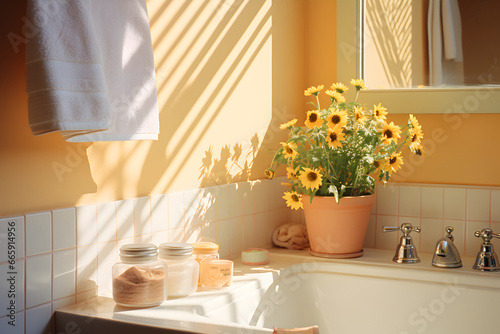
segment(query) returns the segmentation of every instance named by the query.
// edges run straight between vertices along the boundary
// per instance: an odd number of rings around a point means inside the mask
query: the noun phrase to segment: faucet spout
[[[452,234],[453,230],[453,227],[449,226],[445,229],[448,235],[438,240],[435,250],[432,262],[432,265],[439,267],[446,268],[455,268],[462,267],[462,263],[460,255],[457,248],[454,243],[454,238]]]
[[[435,254],[437,256],[444,257],[448,255],[448,250],[447,252],[448,246],[448,242],[445,240],[439,240],[436,247]]]

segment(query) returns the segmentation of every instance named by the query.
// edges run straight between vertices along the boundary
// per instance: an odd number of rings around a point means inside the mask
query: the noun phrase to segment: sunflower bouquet
[[[304,127],[297,125],[297,118],[281,125],[280,129],[289,129],[288,139],[276,152],[270,166],[265,172],[269,178],[274,177],[274,168],[278,165],[285,165],[289,182],[290,190],[285,192],[283,197],[292,209],[302,208],[302,194],[314,196],[334,196],[338,204],[343,196],[360,196],[374,193],[376,179],[385,182],[403,165],[402,149],[406,147],[415,154],[422,155],[421,141],[423,137],[422,129],[417,119],[410,114],[407,124],[400,126],[387,122],[387,110],[380,103],[371,110],[367,110],[356,102],[360,91],[367,88],[362,79],[353,79],[350,83],[357,89],[354,102],[347,103],[343,94],[349,88],[341,83],[335,83],[324,93],[330,97],[331,104],[326,108],[321,110],[318,96],[325,86],[310,87],[304,91],[304,96],[315,96],[315,102],[310,102],[315,108],[307,113]]]

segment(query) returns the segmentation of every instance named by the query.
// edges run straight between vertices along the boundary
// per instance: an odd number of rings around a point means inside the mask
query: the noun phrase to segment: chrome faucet
[[[492,229],[486,228],[481,231],[477,231],[473,234],[477,237],[483,237],[483,242],[480,249],[477,255],[476,260],[472,268],[476,270],[487,271],[500,271],[500,266],[497,255],[494,250],[493,246],[491,243],[491,238],[500,238],[500,234],[493,233]]]
[[[462,267],[462,263],[460,255],[458,250],[454,243],[454,237],[452,233],[454,229],[450,225],[444,229],[447,232],[446,236],[438,240],[433,257],[432,261],[432,265],[439,267],[446,268],[455,268]]]
[[[414,246],[412,238],[409,234],[413,231],[420,233],[420,227],[413,227],[410,223],[405,223],[400,226],[402,227],[392,226],[383,226],[383,232],[401,231],[403,234],[397,247],[395,255],[392,261],[399,263],[419,263],[420,261],[417,252],[416,247]]]

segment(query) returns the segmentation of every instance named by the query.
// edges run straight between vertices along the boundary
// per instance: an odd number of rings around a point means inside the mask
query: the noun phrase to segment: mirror
[[[500,113],[500,39],[497,32],[500,27],[500,20],[496,17],[500,11],[500,0],[337,0],[337,81],[347,81],[351,78],[364,78],[369,89],[361,92],[363,102],[368,105],[377,104],[382,101],[385,106],[390,108],[392,113]],[[443,7],[448,17],[459,18],[462,38],[457,37],[457,23],[449,18],[446,24],[446,36],[454,36],[454,39],[446,38],[447,46],[443,44]],[[429,42],[428,31],[434,32],[438,29],[436,42]],[[429,49],[435,49],[437,56],[434,55]],[[481,18],[480,11],[486,16]],[[433,23],[429,25],[429,16]],[[434,16],[434,10],[439,13]]]
[[[393,88],[455,86],[471,86],[489,84],[500,85],[500,39],[496,33],[500,28],[500,21],[497,17],[500,10],[500,0],[407,0],[403,1],[385,0],[366,0],[361,2],[363,15],[361,29],[363,35],[362,60],[365,81],[368,85],[378,88]]]

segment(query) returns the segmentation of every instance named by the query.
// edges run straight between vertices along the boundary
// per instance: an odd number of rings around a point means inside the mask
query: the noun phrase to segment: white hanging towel
[[[464,83],[462,41],[461,22],[459,6],[457,0],[430,0],[428,14],[428,42],[429,58],[430,84],[434,86],[443,85],[460,85]]]
[[[76,142],[102,141],[141,140],[159,139],[159,118],[156,94],[156,85],[151,38],[145,0],[28,0],[27,19],[37,27],[36,36],[28,41],[26,48],[28,105],[30,127],[35,135],[58,131],[67,141]]]

